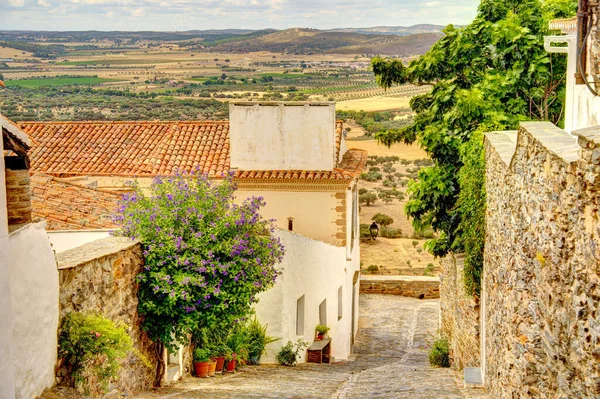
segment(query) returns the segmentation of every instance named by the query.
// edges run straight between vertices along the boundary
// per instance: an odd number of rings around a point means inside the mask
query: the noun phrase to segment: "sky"
[[[480,0],[331,0],[324,1],[310,0],[99,0],[0,0],[0,30],[51,30],[55,31],[74,30],[139,30],[172,31],[236,28],[252,29],[301,27],[321,29],[352,27],[389,26],[423,24],[468,24],[474,17]]]

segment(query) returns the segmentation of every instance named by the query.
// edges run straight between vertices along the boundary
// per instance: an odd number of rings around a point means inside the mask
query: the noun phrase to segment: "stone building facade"
[[[576,131],[578,143],[571,135],[549,123],[522,123],[519,132],[489,133],[486,137],[486,177],[487,203],[485,256],[482,289],[482,370],[486,384],[495,398],[600,398],[600,225],[598,219],[600,184],[600,127]]]

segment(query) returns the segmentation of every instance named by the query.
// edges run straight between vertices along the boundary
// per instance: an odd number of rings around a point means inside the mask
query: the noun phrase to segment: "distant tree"
[[[393,218],[385,214],[381,213],[377,213],[370,219],[379,225],[384,226],[389,226],[389,225],[393,224],[394,220]]]
[[[220,78],[222,79],[220,80],[225,80],[227,77],[228,76],[224,73],[223,73]]]
[[[369,206],[377,201],[377,195],[374,193],[372,193],[368,192],[370,193],[366,193],[359,196],[359,202],[368,206]]]

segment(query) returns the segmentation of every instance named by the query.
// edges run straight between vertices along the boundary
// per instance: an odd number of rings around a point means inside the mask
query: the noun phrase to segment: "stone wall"
[[[424,299],[432,299],[440,297],[440,281],[438,277],[415,276],[386,276],[362,275],[360,282],[360,293],[371,294],[387,294]]]
[[[484,324],[485,382],[495,398],[600,398],[600,226],[597,219],[600,194],[600,127],[579,132],[579,146],[573,137],[549,123],[522,123],[518,134],[492,133],[486,135],[486,180],[487,200],[486,239],[482,302]]]
[[[135,348],[143,354],[153,366],[158,362],[152,341],[140,329],[140,321],[137,311],[137,294],[138,286],[135,280],[143,265],[143,258],[140,245],[126,238],[120,237],[109,237],[57,254],[60,289],[60,314],[61,318],[70,311],[88,311],[97,312],[112,320],[126,323]],[[132,394],[151,387],[154,377],[154,367],[147,367],[137,355],[132,354],[123,362],[116,387],[121,393]]]
[[[441,260],[443,273],[441,277],[440,292],[440,310],[441,314],[440,327],[440,335],[448,339],[450,346],[451,366],[460,370],[466,367],[480,367],[480,323],[479,316],[480,312],[479,299],[471,297],[466,294],[463,280],[464,256],[457,254],[450,254]]]

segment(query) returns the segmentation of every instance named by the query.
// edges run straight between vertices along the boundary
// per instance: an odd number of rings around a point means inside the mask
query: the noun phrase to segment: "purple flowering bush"
[[[284,249],[279,239],[272,235],[274,228],[273,221],[263,219],[258,212],[265,203],[262,197],[247,198],[241,205],[234,203],[235,186],[230,175],[215,183],[202,174],[181,172],[171,177],[155,179],[147,196],[136,186],[134,193],[124,196],[118,211],[117,221],[122,224],[122,234],[142,242],[145,266],[139,277],[139,312],[143,319],[142,327],[154,341],[173,349],[180,343],[186,343],[190,334],[199,329],[211,328],[228,329],[249,315],[259,293],[271,287],[280,273],[276,265],[283,259]]]

